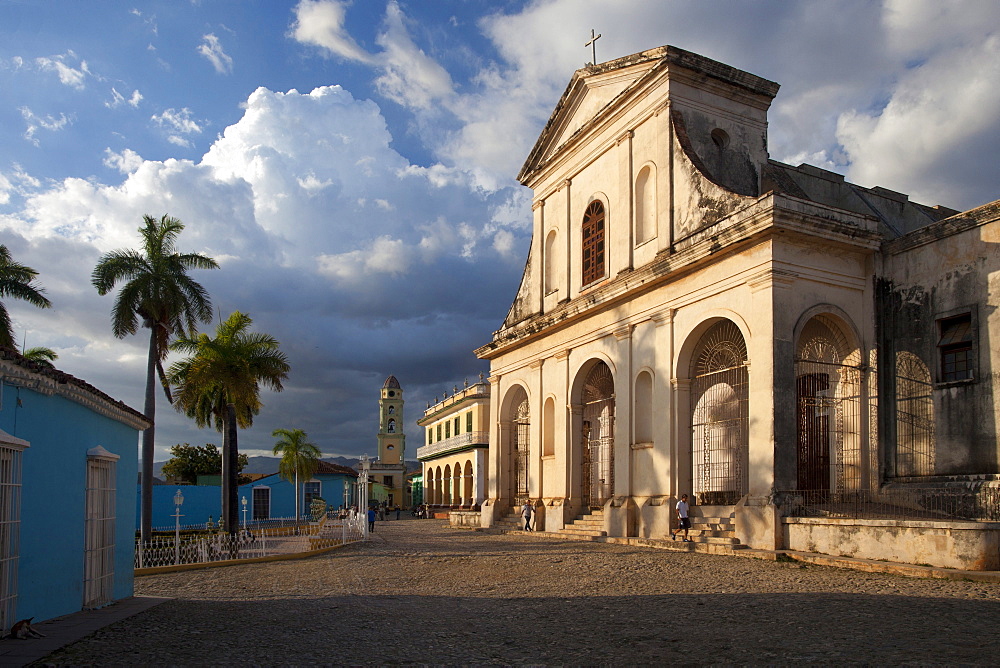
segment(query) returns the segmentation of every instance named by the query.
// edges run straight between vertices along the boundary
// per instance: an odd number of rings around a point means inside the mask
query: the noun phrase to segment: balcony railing
[[[490,387],[489,383],[483,382],[479,382],[466,387],[430,406],[424,412],[425,418],[441,411],[467,398],[477,398],[488,397],[490,394]]]
[[[461,434],[434,443],[417,448],[417,456],[419,460],[423,460],[431,458],[436,455],[458,449],[466,446],[479,444],[488,445],[489,432],[485,431],[475,431]]]

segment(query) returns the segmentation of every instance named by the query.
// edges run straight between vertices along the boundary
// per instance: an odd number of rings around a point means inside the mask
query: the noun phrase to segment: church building
[[[687,51],[666,46],[577,70],[517,177],[533,195],[533,236],[521,285],[501,326],[475,354],[491,363],[489,483],[480,521],[490,527],[527,500],[535,506],[537,529],[558,533],[579,517],[597,517],[607,536],[669,538],[677,497],[686,492],[706,516],[731,518],[741,544],[767,549],[791,548],[931,564],[998,568],[1000,449],[997,437],[1000,395],[1000,200],[966,212],[916,203],[897,191],[848,183],[843,176],[806,164],[795,166],[769,159],[767,113],[779,84]],[[832,519],[847,502],[865,504],[872,541],[858,539],[857,519]],[[879,532],[878,507],[910,510],[895,532]],[[940,511],[932,499],[951,499],[958,508],[978,504],[975,511]]]
[[[379,404],[379,430],[377,438],[377,459],[370,465],[370,476],[377,483],[383,484],[387,492],[386,500],[390,508],[396,505],[403,507],[408,506],[409,502],[405,494],[406,485],[405,440],[403,414],[403,391],[396,377],[391,374],[385,381],[380,393]]]

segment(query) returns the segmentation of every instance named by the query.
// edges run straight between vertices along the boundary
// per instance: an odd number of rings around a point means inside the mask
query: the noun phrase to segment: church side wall
[[[997,438],[1000,414],[1000,297],[1000,204],[995,203],[976,211],[991,210],[980,223],[969,225],[953,218],[913,234],[917,242],[887,255],[884,275],[879,283],[882,355],[879,364],[888,371],[884,384],[891,401],[885,401],[886,415],[882,425],[890,448],[885,464],[889,476],[915,473],[904,461],[920,434],[907,427],[907,415],[916,401],[907,396],[907,376],[917,375],[924,390],[923,417],[926,467],[915,472],[935,476],[978,476],[1000,473],[1000,443]],[[947,380],[942,367],[944,329],[951,318],[969,318],[972,349],[971,378]],[[897,245],[906,245],[906,236]]]

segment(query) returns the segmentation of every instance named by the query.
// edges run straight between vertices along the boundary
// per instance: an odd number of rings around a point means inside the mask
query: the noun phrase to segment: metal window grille
[[[926,476],[935,474],[935,463],[936,445],[931,373],[927,365],[917,356],[908,352],[899,352],[896,357],[896,451],[895,456],[896,476]]]
[[[603,204],[599,201],[594,201],[588,207],[584,216],[582,230],[582,257],[583,285],[587,285],[604,277],[605,269],[604,265],[605,245],[605,213]]]
[[[938,343],[941,359],[941,382],[947,382],[970,379],[972,378],[973,357],[972,350],[973,339],[971,319],[970,313],[940,321],[941,336]]]
[[[88,458],[87,464],[84,589],[83,608],[88,609],[109,605],[113,600],[115,535],[116,519],[115,507],[116,487],[116,461],[102,458]]]
[[[529,452],[530,415],[528,398],[524,397],[515,410],[511,433],[512,442],[510,448],[514,461],[514,474],[513,478],[515,483],[514,498],[515,503],[519,505],[529,500],[529,480],[528,476]]]
[[[19,538],[22,458],[23,448],[0,445],[0,629],[5,635],[15,621],[17,590],[19,547]]]
[[[614,429],[615,407],[614,380],[610,368],[603,362],[599,362],[589,373],[585,382],[582,395],[583,407],[583,423],[582,427],[583,449],[583,501],[589,508],[599,508],[614,495]]]
[[[252,518],[255,520],[266,520],[270,518],[270,488],[264,487],[257,487],[252,489]]]
[[[853,349],[834,322],[823,316],[817,316],[807,324],[803,331],[795,364],[796,385],[797,459],[797,474],[798,488],[804,490],[823,490],[852,491],[861,489],[866,475],[861,433],[861,398],[862,388],[859,351]]]
[[[692,409],[692,456],[694,492],[700,505],[733,505],[746,493],[748,485],[749,426],[747,350],[744,339],[738,327],[730,321],[724,320],[713,326],[703,336],[693,360],[691,391]]]

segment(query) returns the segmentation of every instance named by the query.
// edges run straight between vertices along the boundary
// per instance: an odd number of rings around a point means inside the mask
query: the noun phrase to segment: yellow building
[[[488,474],[488,455],[490,386],[480,373],[480,381],[470,386],[466,380],[464,389],[454,388],[453,394],[427,407],[422,418],[416,424],[425,428],[425,444],[417,449],[417,456],[422,464],[423,474],[424,502],[432,506],[460,509],[478,509],[485,497]]]
[[[390,507],[397,505],[405,506],[407,502],[405,491],[405,442],[403,408],[404,406],[403,391],[395,376],[390,375],[385,381],[381,390],[379,404],[378,459],[370,466],[370,480],[385,486],[387,496],[384,500]]]

